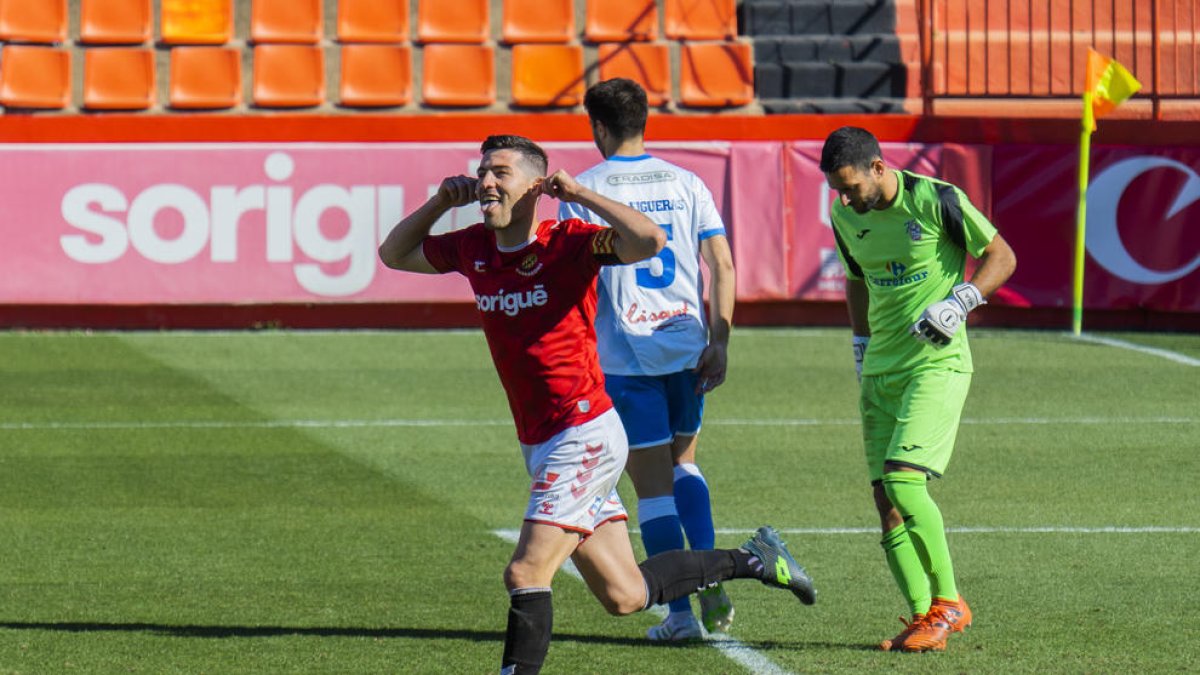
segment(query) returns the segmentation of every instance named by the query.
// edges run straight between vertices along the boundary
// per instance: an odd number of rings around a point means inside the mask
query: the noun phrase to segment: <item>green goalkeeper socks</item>
[[[912,543],[907,528],[902,524],[884,534],[881,544],[889,567],[898,586],[909,605],[910,611],[913,615],[927,613],[931,604],[931,597],[929,579]]]
[[[901,515],[916,553],[929,578],[930,590],[933,597],[956,601],[958,596],[953,573],[953,567],[945,535],[943,519],[939,509],[928,493],[925,473],[912,471],[898,471],[884,474],[883,483],[887,496]]]

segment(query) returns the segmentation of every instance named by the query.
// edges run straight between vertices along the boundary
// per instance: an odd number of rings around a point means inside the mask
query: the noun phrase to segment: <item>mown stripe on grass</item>
[[[754,675],[789,675],[789,671],[782,669],[753,648],[726,634],[706,633],[704,643],[718,650],[725,656],[745,668]],[[492,530],[494,535],[514,545],[519,539],[519,531],[511,529]],[[561,568],[576,579],[583,581],[582,577],[573,563],[568,559]],[[666,610],[660,606],[656,606],[650,610],[661,619],[666,617]]]
[[[496,419],[276,419],[272,420],[140,420],[107,422],[99,421],[20,421],[0,422],[0,430],[117,430],[278,428],[282,429],[301,428],[334,429],[343,428],[432,427],[512,427],[512,421]],[[1200,423],[1199,417],[1146,416],[1140,417],[1123,416],[1119,417],[1026,417],[962,418],[961,424],[987,426],[1060,425],[1186,424]],[[716,426],[856,426],[861,422],[857,419],[776,418],[750,419],[707,419],[706,424]]]

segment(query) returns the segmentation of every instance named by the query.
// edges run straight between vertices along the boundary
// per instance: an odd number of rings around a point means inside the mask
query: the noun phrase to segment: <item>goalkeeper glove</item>
[[[860,383],[861,381],[863,365],[865,354],[870,338],[869,336],[854,335],[852,338],[852,345],[854,356],[856,373]]]
[[[949,344],[970,311],[986,303],[978,288],[968,282],[953,287],[951,295],[946,299],[933,304],[926,308],[917,322],[911,326],[910,332],[917,340],[927,342],[939,347]]]

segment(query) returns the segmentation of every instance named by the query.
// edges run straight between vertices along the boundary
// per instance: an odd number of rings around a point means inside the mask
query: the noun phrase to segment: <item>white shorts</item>
[[[532,479],[525,521],[548,524],[588,536],[602,523],[618,520],[627,520],[628,516],[616,490],[628,456],[628,443],[620,418],[615,410],[609,410],[596,418],[577,426],[567,428],[545,442],[534,445],[521,444],[528,472]]]

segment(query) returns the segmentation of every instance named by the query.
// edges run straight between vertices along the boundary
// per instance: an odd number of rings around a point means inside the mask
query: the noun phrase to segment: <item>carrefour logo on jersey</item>
[[[885,269],[893,276],[889,277],[882,277],[868,276],[869,281],[874,285],[880,287],[895,287],[904,286],[922,281],[928,277],[928,271],[926,270],[906,276],[907,266],[897,261],[890,261],[885,265]]]
[[[683,199],[675,200],[662,199],[664,200],[640,200],[628,202],[629,206],[643,213],[682,211],[686,209],[686,205]]]
[[[496,294],[475,296],[479,311],[485,313],[500,311],[510,317],[516,316],[522,309],[545,306],[548,301],[548,294],[542,284],[537,284],[531,290],[512,292],[505,292],[502,288]]]

